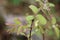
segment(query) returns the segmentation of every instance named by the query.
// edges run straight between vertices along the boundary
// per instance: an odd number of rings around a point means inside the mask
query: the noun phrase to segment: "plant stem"
[[[34,24],[34,20],[33,18],[30,28],[30,33],[29,40],[31,40],[31,38],[32,28]]]

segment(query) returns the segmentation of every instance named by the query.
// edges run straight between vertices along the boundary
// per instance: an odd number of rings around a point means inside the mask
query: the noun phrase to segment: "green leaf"
[[[26,20],[29,21],[30,21],[35,17],[31,15],[27,15],[29,16],[26,16]]]
[[[37,36],[41,35],[41,33],[39,29],[37,29],[36,28],[35,33]]]
[[[59,31],[58,26],[57,28],[54,24],[53,26],[54,30],[57,37],[59,38]]]
[[[41,25],[45,25],[47,22],[47,21],[44,16],[43,17],[40,13],[39,15],[38,13],[37,18],[39,21]]]
[[[56,18],[54,17],[52,17],[52,22],[51,20],[52,24],[56,24]]]
[[[55,29],[54,27],[57,37],[59,37],[59,30],[57,27]]]
[[[40,21],[36,20],[35,23],[35,27],[39,26],[38,25],[38,22]]]
[[[22,31],[20,31],[22,27],[21,25],[19,28],[18,26],[17,33],[18,34]]]
[[[43,34],[44,32],[43,28],[40,26],[39,28],[41,33]]]
[[[28,22],[28,27],[30,27],[32,19],[35,17],[31,15],[27,15],[29,16],[26,16],[27,24]]]
[[[21,23],[22,22],[17,19],[19,18],[15,18],[14,22],[16,23],[14,24],[20,25]]]
[[[47,31],[48,35],[50,36],[54,35],[54,33],[52,29],[48,30]]]
[[[35,29],[35,34],[38,36],[44,33],[44,31],[42,27],[40,25],[40,27]]]
[[[37,6],[31,5],[29,7],[33,12],[34,13],[36,14],[38,12],[38,8],[36,7]]]
[[[50,7],[54,7],[56,6],[52,3],[48,3]]]

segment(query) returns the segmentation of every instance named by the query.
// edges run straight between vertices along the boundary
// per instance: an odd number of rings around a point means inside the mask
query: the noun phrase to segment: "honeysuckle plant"
[[[37,30],[36,32],[38,33],[38,32],[42,34],[44,34],[45,32],[47,32],[47,34],[51,36],[51,35],[54,35],[55,34],[57,38],[59,38],[59,28],[56,26],[56,19],[55,16],[53,15],[53,13],[50,8],[49,8],[54,7],[54,4],[48,2],[48,0],[36,0],[36,2],[38,2],[40,6],[38,9],[37,6],[31,5],[29,7],[32,11],[35,14],[33,16],[34,16],[34,19],[35,20],[34,23],[35,23],[35,26],[37,24],[36,29],[35,30]],[[46,15],[46,17],[43,16],[42,14]],[[41,12],[40,11],[42,11],[43,13],[41,14]],[[33,26],[32,29],[34,29]],[[38,21],[37,23],[36,21]],[[37,29],[39,29],[38,31]],[[55,30],[53,31],[53,30]],[[33,19],[32,19],[33,20]],[[40,31],[40,32],[39,32]],[[48,32],[47,32],[48,31]],[[38,34],[37,35],[38,35]]]
[[[17,33],[18,34],[22,34],[26,35],[27,31],[29,33],[27,34],[29,39],[30,40],[31,40],[31,36],[34,34],[39,35],[45,35],[43,34],[47,33],[47,35],[52,37],[54,35],[57,39],[58,40],[59,38],[59,30],[58,26],[56,22],[58,22],[55,20],[57,20],[55,16],[53,15],[52,8],[54,8],[55,5],[51,3],[48,2],[48,0],[36,0],[34,1],[38,2],[39,7],[38,7],[34,5],[29,5],[29,7],[32,11],[34,15],[29,15],[25,16],[26,22],[27,20],[27,25],[21,25],[21,22],[16,19],[15,22],[16,24],[14,25],[19,25],[15,27],[18,27],[14,29]],[[41,14],[41,12],[42,12],[42,13]],[[45,15],[45,16],[44,17],[44,15]],[[43,39],[44,39],[44,38],[43,37]]]

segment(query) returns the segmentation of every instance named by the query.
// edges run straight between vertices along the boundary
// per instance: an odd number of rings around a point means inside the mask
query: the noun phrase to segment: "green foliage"
[[[34,19],[34,16],[30,15],[29,15],[25,17],[27,18],[26,19],[29,27],[30,27],[32,19]]]
[[[39,15],[38,13],[37,18],[39,21],[41,25],[45,25],[47,22],[47,21],[44,16],[43,17],[40,13]]]
[[[31,20],[35,17],[31,15],[27,15],[29,16],[26,16],[26,20],[29,21],[33,21]]]
[[[49,30],[47,30],[47,32],[49,36],[53,36],[55,34],[52,28]]]
[[[50,17],[49,17],[50,15],[53,15],[51,13],[55,13],[51,11],[53,7],[55,7],[55,5],[52,3],[47,2],[47,3],[44,4],[42,1],[42,0],[36,0],[37,2],[39,2],[40,8],[38,8],[36,6],[33,5],[31,5],[29,7],[33,11],[33,13],[35,13],[36,15],[33,16],[35,17],[35,26],[38,27],[38,25],[40,25],[38,29],[37,28],[35,29],[38,35],[40,35],[41,33],[43,34],[45,31],[43,30],[43,27],[41,27],[42,25],[46,25],[46,24],[48,25],[49,28],[51,25],[55,25],[56,26],[55,24],[56,24],[56,18],[52,16],[50,20]],[[54,34],[55,35],[56,32],[56,35],[57,35],[56,37],[59,37],[59,30],[58,27],[54,28],[54,30],[55,32],[54,33],[52,29],[49,30],[47,28],[48,32],[47,33],[51,36]],[[43,13],[49,18],[49,21],[44,16],[42,16],[42,14],[38,14],[38,12],[39,10],[42,10]],[[47,22],[52,22],[50,24],[47,24]],[[46,7],[46,9],[43,9],[44,7]],[[50,9],[49,11],[48,9]],[[49,13],[47,14],[47,12]],[[47,15],[49,15],[48,17]],[[38,20],[38,22],[36,22]],[[48,5],[50,5],[48,6]],[[49,8],[49,7],[51,7]],[[40,8],[42,8],[40,9]],[[45,10],[47,10],[45,11]],[[46,11],[48,11],[46,12]],[[38,23],[38,22],[40,22]],[[45,5],[45,6],[44,6]],[[51,8],[51,9],[50,8]],[[52,27],[51,27],[52,28]]]
[[[48,3],[49,5],[49,7],[54,7],[56,6],[52,3]]]
[[[47,3],[44,3],[43,0],[34,0],[39,3],[38,4],[41,7],[37,8],[37,6],[34,5],[29,5],[29,8],[32,10],[33,13],[34,13],[34,15],[29,15],[25,17],[27,22],[27,25],[23,25],[23,26],[21,26],[21,22],[18,19],[15,19],[15,21],[14,21],[18,25],[17,31],[19,35],[19,33],[22,33],[23,34],[23,32],[26,32],[27,29],[29,29],[31,31],[30,29],[30,27],[32,27],[32,29],[33,31],[32,32],[34,34],[34,33],[38,35],[40,35],[45,33],[47,29],[47,33],[49,36],[55,35],[56,34],[56,37],[59,37],[59,30],[58,27],[56,27],[56,25],[57,23],[56,23],[57,21],[56,21],[57,19],[55,17],[52,16],[52,17],[50,15],[55,14],[52,12],[52,8],[54,8],[55,6],[54,4],[50,3],[47,1]],[[14,5],[18,5],[21,1],[18,0],[13,0],[12,2],[13,2]],[[34,19],[34,21],[33,22],[34,24],[32,24],[32,20]],[[42,11],[42,13],[40,14],[39,13]],[[34,26],[31,26],[31,24]],[[50,28],[53,28],[53,29],[50,29]],[[45,31],[44,28],[46,29]],[[45,10],[44,8],[46,8]],[[45,15],[44,17],[43,15]],[[47,5],[47,4],[49,4]],[[47,13],[49,13],[47,14]],[[50,18],[48,19],[48,18]],[[16,30],[14,29],[14,30]],[[54,32],[53,31],[54,30]],[[53,25],[53,26],[52,25]],[[52,27],[51,27],[52,26]],[[28,35],[29,35],[29,34]]]
[[[52,22],[51,20],[52,24],[56,24],[56,18],[54,17],[52,17]]]
[[[22,0],[10,0],[10,3],[16,6],[21,4],[22,2]]]
[[[36,7],[37,6],[31,5],[29,7],[33,12],[34,13],[36,14],[38,12],[38,8]]]
[[[57,26],[53,25],[54,30],[57,37],[59,38],[59,30]]]
[[[39,29],[37,29],[33,32],[38,36],[42,34],[41,33]]]
[[[39,31],[42,33],[40,34],[44,34],[44,30],[42,26],[39,26]]]
[[[18,25],[22,24],[21,23],[19,19],[17,18],[15,18],[14,22]]]

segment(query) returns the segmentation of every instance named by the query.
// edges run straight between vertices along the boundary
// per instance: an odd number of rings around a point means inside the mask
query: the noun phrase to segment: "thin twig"
[[[34,24],[34,20],[33,18],[30,28],[30,33],[29,40],[31,40],[31,38],[32,28]]]

